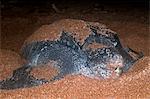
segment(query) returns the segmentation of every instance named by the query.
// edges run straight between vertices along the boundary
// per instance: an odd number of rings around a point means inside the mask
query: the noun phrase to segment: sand
[[[131,98],[142,98],[149,97],[150,92],[149,88],[150,88],[149,82],[150,72],[150,65],[148,65],[148,62],[150,59],[149,57],[145,57],[134,65],[134,69],[133,67],[132,70],[125,74],[121,77],[117,79],[113,80],[102,80],[102,81],[90,79],[82,76],[68,76],[63,79],[59,81],[57,81],[51,84],[48,84],[36,87],[30,88],[19,89],[10,91],[2,90],[1,92],[2,98],[15,98],[13,99],[20,98],[44,98],[57,99],[55,98],[70,99],[74,98],[81,99],[89,99],[94,98],[98,99],[100,97],[115,97],[122,98],[120,97]],[[143,67],[140,66],[142,65]]]
[[[19,98],[25,99],[27,98],[32,99],[34,98],[41,99],[89,99],[112,98],[116,97],[120,99],[121,98],[150,98],[150,86],[149,82],[150,78],[150,65],[149,60],[150,62],[149,49],[148,45],[149,43],[149,25],[145,22],[143,22],[143,18],[139,17],[142,16],[140,12],[134,13],[138,15],[136,16],[131,16],[130,10],[128,13],[121,12],[123,13],[117,13],[104,13],[96,14],[96,12],[89,13],[85,13],[81,16],[78,10],[78,8],[75,12],[73,8],[67,11],[71,11],[63,15],[53,14],[45,16],[36,16],[33,14],[29,14],[27,18],[19,16],[13,18],[8,16],[3,20],[2,29],[5,34],[2,34],[3,38],[2,39],[2,49],[8,49],[1,52],[1,68],[4,68],[2,74],[2,78],[4,78],[12,73],[11,71],[21,65],[22,60],[19,55],[15,53],[7,50],[12,50],[20,54],[20,49],[26,38],[30,42],[34,38],[28,37],[43,25],[45,24],[49,25],[51,23],[56,19],[56,23],[59,19],[65,18],[69,18],[84,19],[90,21],[96,21],[107,25],[111,29],[116,32],[117,32],[124,46],[128,46],[127,45],[137,51],[141,51],[144,53],[144,57],[135,64],[128,72],[123,74],[119,79],[99,80],[92,79],[79,75],[75,76],[67,75],[64,79],[51,83],[40,86],[30,88],[26,88],[13,90],[1,90],[0,97],[1,95],[1,99],[21,99]],[[42,75],[48,75],[51,73],[45,73]],[[34,39],[35,41],[38,37],[41,38],[39,35]],[[34,71],[39,71],[38,69]],[[44,38],[48,36],[46,35]],[[7,74],[6,76],[3,74]]]

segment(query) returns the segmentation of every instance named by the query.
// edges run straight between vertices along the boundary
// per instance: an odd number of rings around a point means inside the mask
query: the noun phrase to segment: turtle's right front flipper
[[[38,79],[34,77],[31,75],[30,76],[30,71],[33,69],[30,67],[24,66],[22,67],[21,67],[13,71],[13,73],[12,77],[5,79],[7,80],[0,81],[0,89],[7,89],[5,90],[13,89],[22,88],[35,86],[43,84],[49,82],[46,80],[42,79]]]

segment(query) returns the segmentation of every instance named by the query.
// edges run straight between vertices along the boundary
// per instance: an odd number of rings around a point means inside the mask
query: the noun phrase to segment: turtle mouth
[[[123,73],[123,69],[120,67],[116,67],[114,72],[115,72],[117,76],[119,76]]]

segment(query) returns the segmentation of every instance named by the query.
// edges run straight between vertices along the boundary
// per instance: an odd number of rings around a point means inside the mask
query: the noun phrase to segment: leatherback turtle
[[[62,31],[61,30],[59,39],[55,40],[48,40],[34,41],[24,45],[22,49],[22,55],[27,61],[28,62],[19,68],[13,71],[13,75],[10,77],[0,82],[0,88],[3,89],[14,89],[19,88],[30,87],[39,85],[53,81],[58,80],[69,74],[73,75],[77,75],[79,74],[83,75],[87,77],[98,79],[104,79],[116,77],[120,76],[122,73],[128,71],[128,70],[136,61],[142,57],[143,57],[143,54],[132,50],[131,48],[124,48],[120,42],[117,33],[116,33],[109,29],[105,27],[101,27],[94,25],[93,25],[89,22],[87,22],[87,26],[90,30],[90,34],[85,38],[83,43],[80,42],[77,37],[76,37],[71,33],[67,31]],[[37,67],[42,64],[46,64],[51,61],[56,61],[57,64],[55,64],[52,66],[58,70],[58,74],[50,79],[44,79],[46,78],[39,79],[31,74],[32,69]],[[98,47],[96,46],[94,45],[98,45]]]

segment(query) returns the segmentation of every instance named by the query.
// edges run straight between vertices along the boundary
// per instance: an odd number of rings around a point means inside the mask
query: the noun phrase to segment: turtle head
[[[110,61],[107,61],[107,67],[110,71],[111,69],[111,77],[113,78],[117,78],[118,77],[123,73],[124,61],[122,56],[118,54],[114,55],[111,59],[108,60]]]

